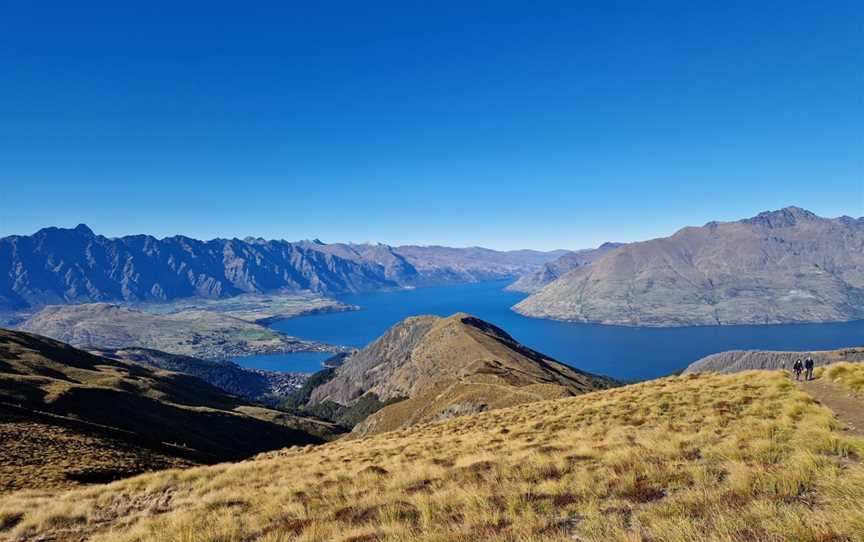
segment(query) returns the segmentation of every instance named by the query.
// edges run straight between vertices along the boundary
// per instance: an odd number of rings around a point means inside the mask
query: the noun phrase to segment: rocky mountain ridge
[[[179,235],[160,239],[147,235],[135,235],[113,238],[97,235],[83,224],[71,229],[45,228],[29,236],[14,235],[0,239],[0,308],[14,309],[55,304],[121,300],[134,302],[161,301],[193,297],[231,297],[239,294],[284,291],[308,291],[324,294],[332,294],[509,277],[527,272],[558,256],[561,252],[516,251],[504,252],[473,248],[423,247],[392,247],[385,245],[325,244],[319,241],[288,242],[283,240],[245,239],[217,239],[202,241]]]
[[[629,244],[616,249],[589,266],[574,269],[516,305],[514,309],[523,315],[571,321],[637,326],[664,326],[754,324],[846,321],[864,318],[864,218],[822,218],[801,208],[789,207],[734,222],[711,222],[702,227],[687,227],[669,237]]]

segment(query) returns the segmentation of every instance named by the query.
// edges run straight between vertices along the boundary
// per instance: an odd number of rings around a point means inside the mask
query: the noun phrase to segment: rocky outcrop
[[[311,405],[329,402],[349,406],[371,393],[383,402],[404,399],[381,409],[355,428],[356,435],[387,431],[408,425],[537,400],[569,396],[615,385],[611,379],[573,369],[518,343],[503,330],[470,315],[459,313],[447,318],[423,316],[409,318],[393,327],[367,347],[350,357],[337,370],[333,379],[313,390],[310,399]]]
[[[639,326],[672,326],[845,321],[864,318],[864,220],[847,217],[825,219],[795,206],[737,222],[709,223],[702,227],[685,228],[670,237],[626,245],[611,252],[590,266],[574,269],[515,306],[517,312],[529,316],[572,321]]]
[[[796,360],[804,360],[811,355],[817,367],[843,361],[852,362],[864,362],[864,348],[847,348],[829,351],[797,352],[783,351],[741,350],[727,351],[707,356],[691,364],[684,370],[684,374],[708,372],[731,373],[749,370],[774,369],[790,369]]]

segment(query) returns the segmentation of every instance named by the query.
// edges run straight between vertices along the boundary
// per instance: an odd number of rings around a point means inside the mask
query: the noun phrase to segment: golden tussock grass
[[[725,376],[706,374],[669,378],[570,398],[533,403],[359,439],[272,452],[244,462],[147,474],[108,485],[65,492],[20,492],[0,499],[0,537],[17,540],[90,538],[103,541],[221,542],[340,541],[609,541],[800,541],[823,542],[864,540],[864,442],[841,432],[831,414],[779,372],[750,372]]]
[[[817,368],[815,372],[815,376],[832,382],[841,386],[856,394],[864,395],[864,363],[855,363],[843,362],[833,364],[826,367]]]

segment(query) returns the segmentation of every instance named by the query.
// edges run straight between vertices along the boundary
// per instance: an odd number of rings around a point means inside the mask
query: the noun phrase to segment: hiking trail
[[[819,379],[814,380],[798,382],[801,388],[823,405],[830,409],[841,424],[852,434],[858,436],[864,436],[864,398],[855,396],[849,391],[838,385]]]

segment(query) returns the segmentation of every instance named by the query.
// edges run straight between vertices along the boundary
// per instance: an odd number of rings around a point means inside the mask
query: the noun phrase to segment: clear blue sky
[[[98,233],[281,238],[488,246],[495,248],[582,248],[607,240],[628,241],[670,234],[681,226],[744,217],[793,203],[827,216],[864,214],[864,5],[860,1],[586,2],[447,2],[88,2],[0,0],[0,234],[31,233],[42,226],[87,223]]]

